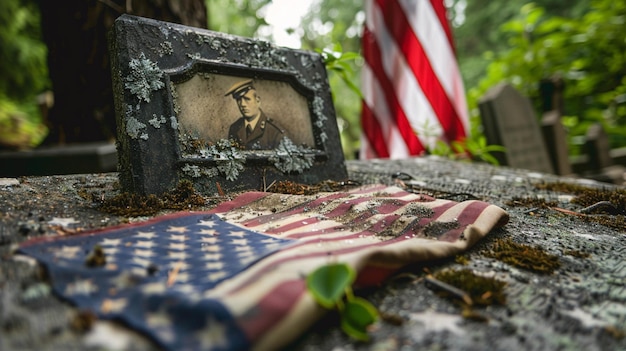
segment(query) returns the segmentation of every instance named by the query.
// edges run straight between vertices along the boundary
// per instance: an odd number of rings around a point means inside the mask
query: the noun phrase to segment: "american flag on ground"
[[[361,286],[380,283],[396,270],[409,263],[452,256],[466,250],[493,229],[507,223],[508,215],[501,208],[479,201],[455,202],[407,192],[396,186],[370,185],[344,192],[326,193],[309,196],[247,192],[209,212],[184,212],[158,217],[148,221],[75,236],[36,239],[21,245],[21,252],[33,256],[46,266],[55,292],[80,308],[94,311],[102,318],[116,318],[149,336],[166,350],[276,349],[295,339],[325,313],[306,289],[305,277],[311,271],[330,262],[346,262],[358,272],[357,284]],[[104,254],[104,261],[94,263],[94,253]]]
[[[452,37],[443,0],[366,0],[366,20],[362,40],[362,47],[365,64],[362,70],[362,84],[363,98],[361,120],[362,130],[360,158],[404,158],[422,153],[426,147],[433,147],[437,140],[449,142],[463,139],[468,132],[469,123],[463,83],[456,61]]]

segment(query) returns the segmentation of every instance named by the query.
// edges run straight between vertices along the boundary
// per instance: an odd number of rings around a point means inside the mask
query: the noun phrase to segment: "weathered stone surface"
[[[331,312],[287,349],[300,350],[394,350],[398,349],[495,350],[626,350],[626,290],[623,283],[626,278],[626,244],[624,231],[590,221],[597,214],[581,215],[581,206],[572,201],[572,194],[537,188],[539,184],[570,183],[596,189],[621,190],[626,188],[582,179],[568,178],[532,171],[452,161],[434,157],[400,160],[347,161],[349,178],[363,183],[383,183],[404,186],[413,191],[457,201],[477,199],[501,206],[511,215],[506,226],[489,234],[487,238],[464,255],[467,261],[451,260],[406,268],[387,282],[373,289],[354,291],[373,303],[387,317],[374,325],[370,332],[371,343],[355,342],[342,333],[337,315]],[[116,173],[101,174],[18,178],[19,184],[0,185],[0,258],[0,350],[87,350],[113,347],[91,344],[104,321],[85,325],[86,332],[70,327],[82,316],[88,320],[87,311],[78,311],[45,288],[46,282],[33,264],[11,255],[17,244],[31,238],[73,234],[77,230],[89,230],[149,219],[114,215],[100,211],[98,201],[120,194]],[[463,308],[455,301],[442,298],[425,284],[426,273],[449,269],[468,269],[481,275],[505,281],[506,304],[473,308],[473,318],[463,318]],[[560,267],[551,274],[540,274],[512,266],[485,254],[498,239],[510,239],[518,243],[539,247],[558,258]],[[127,340],[124,350],[154,350],[159,348],[139,334],[125,332],[123,326],[107,336],[111,340]],[[553,207],[539,207],[531,203],[523,204],[524,199],[554,201]],[[69,227],[54,226],[64,219],[74,218]],[[570,215],[557,209],[575,211]],[[615,221],[624,216],[614,215]]]
[[[326,180],[343,180],[347,177],[329,85],[321,54],[277,47],[266,42],[127,15],[118,17],[110,36],[110,47],[118,129],[118,144],[121,186],[126,190],[142,194],[159,194],[173,188],[183,179],[191,179],[199,190],[207,194],[214,194],[224,190],[264,189],[274,181],[287,180],[310,184]],[[270,147],[264,144],[250,145],[245,150],[229,141],[229,126],[242,115],[234,98],[226,93],[233,84],[252,79],[262,100],[262,109],[268,118],[258,123],[256,128],[282,130],[281,139]]]
[[[507,83],[501,83],[488,90],[479,102],[480,112],[488,143],[505,146],[506,151],[495,155],[502,165],[507,165],[511,167],[550,173],[554,173],[541,132],[538,122],[529,100],[523,96]]]

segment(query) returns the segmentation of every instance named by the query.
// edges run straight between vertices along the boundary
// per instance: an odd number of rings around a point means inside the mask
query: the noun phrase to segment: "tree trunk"
[[[44,144],[52,144],[112,140],[116,135],[116,127],[113,104],[112,84],[107,45],[107,33],[116,18],[124,13],[202,28],[207,27],[205,0],[67,0],[60,2],[45,0],[39,0],[41,12],[43,37],[48,49],[48,66],[54,94],[54,105],[49,113],[47,122],[50,132]]]

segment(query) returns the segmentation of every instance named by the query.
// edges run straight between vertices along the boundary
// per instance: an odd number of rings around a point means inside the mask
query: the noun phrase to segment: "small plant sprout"
[[[333,263],[318,268],[307,276],[307,288],[317,302],[323,307],[328,309],[337,308],[341,317],[341,327],[344,332],[351,337],[357,340],[364,341],[369,341],[369,335],[366,328],[378,319],[378,311],[371,303],[362,298],[354,296],[351,287],[356,277],[356,273],[351,267],[344,263]]]

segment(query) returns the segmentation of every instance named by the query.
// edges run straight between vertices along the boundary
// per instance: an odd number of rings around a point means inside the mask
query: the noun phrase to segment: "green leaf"
[[[346,264],[342,263],[336,263],[323,266],[317,269],[307,276],[307,287],[319,304],[326,308],[333,308],[342,298],[346,290],[349,289],[354,280],[356,275],[353,269]]]
[[[378,313],[375,307],[368,301],[362,298],[356,297],[347,302],[341,314],[341,327],[344,332],[353,338],[362,341],[369,341],[369,336],[367,331],[367,327],[375,322],[378,318]]]

